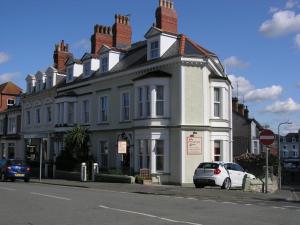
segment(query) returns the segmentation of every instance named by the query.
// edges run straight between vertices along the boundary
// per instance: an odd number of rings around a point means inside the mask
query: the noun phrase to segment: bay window
[[[219,88],[214,88],[214,117],[221,117],[221,89]]]
[[[163,116],[164,114],[164,86],[159,85],[157,86],[156,87],[156,115],[159,116]]]
[[[215,140],[214,143],[214,161],[221,161],[221,141],[219,140]]]
[[[164,141],[162,140],[156,140],[155,143],[156,160],[156,171],[164,171]]]

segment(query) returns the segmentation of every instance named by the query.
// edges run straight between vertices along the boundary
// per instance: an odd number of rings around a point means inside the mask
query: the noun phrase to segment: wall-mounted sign
[[[126,154],[127,150],[127,142],[125,141],[118,141],[118,154]]]
[[[202,141],[201,137],[197,137],[189,136],[191,137],[187,137],[187,154],[190,155],[201,155],[202,153]]]

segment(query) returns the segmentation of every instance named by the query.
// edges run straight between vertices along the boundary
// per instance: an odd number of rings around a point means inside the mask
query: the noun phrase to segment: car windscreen
[[[24,161],[20,160],[9,160],[8,163],[8,165],[17,166],[27,166],[27,165]]]
[[[217,169],[219,166],[219,164],[215,163],[201,163],[198,167],[198,168],[209,169]]]

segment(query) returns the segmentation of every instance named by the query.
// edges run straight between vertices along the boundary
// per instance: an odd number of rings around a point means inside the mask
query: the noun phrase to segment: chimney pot
[[[121,47],[119,48],[127,47],[131,45],[131,41],[132,31],[130,24],[130,20],[128,16],[119,15],[115,15],[116,21],[112,28],[113,38],[113,46],[116,47]]]
[[[167,0],[163,0],[160,2],[160,6],[156,9],[156,24],[158,28],[164,31],[176,34],[178,33],[178,19],[176,11],[175,12],[173,1]],[[162,2],[162,6],[161,5]]]

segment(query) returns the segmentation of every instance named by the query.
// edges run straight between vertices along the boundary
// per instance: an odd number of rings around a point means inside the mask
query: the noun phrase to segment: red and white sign
[[[264,145],[268,145],[266,146],[273,144],[274,140],[275,140],[275,136],[273,132],[271,130],[265,129],[261,131],[259,139],[260,139],[260,142]]]
[[[201,137],[189,136],[191,137],[187,137],[187,154],[190,155],[201,155],[202,153],[202,142]]]

